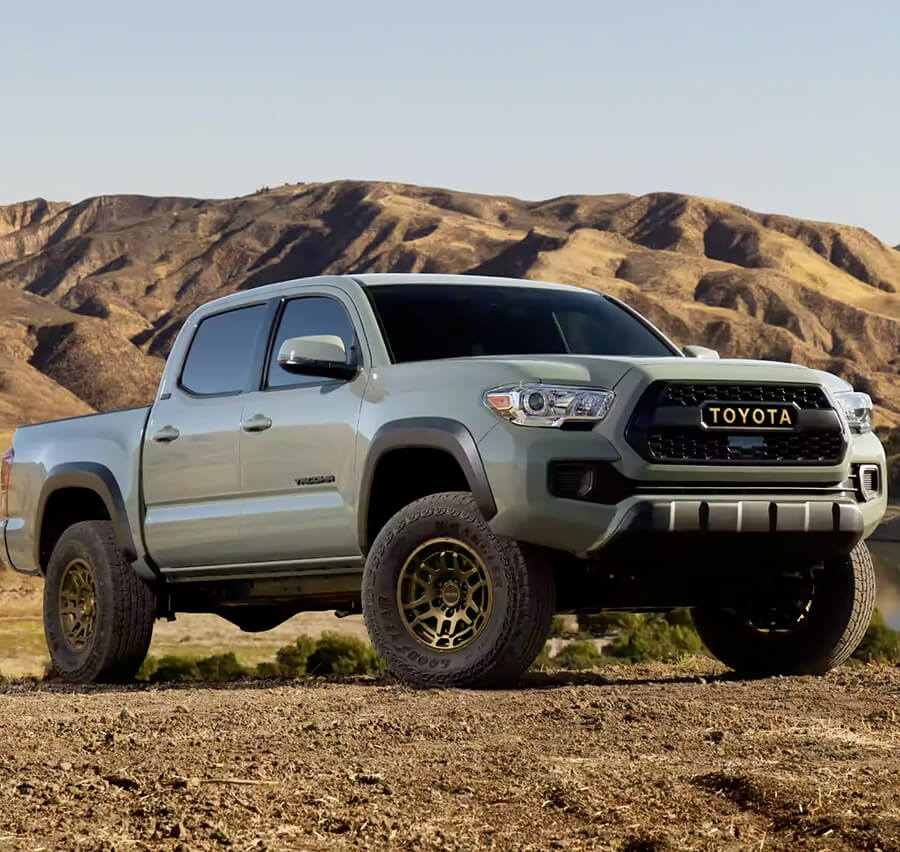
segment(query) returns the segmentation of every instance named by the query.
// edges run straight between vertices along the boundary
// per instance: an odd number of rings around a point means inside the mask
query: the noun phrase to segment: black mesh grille
[[[746,434],[711,433],[698,430],[667,431],[650,433],[648,444],[649,451],[656,461],[751,461],[772,462],[835,462],[839,460],[843,449],[843,440],[840,433],[828,432],[813,432],[772,435],[749,441]]]
[[[755,383],[731,382],[659,382],[652,383],[640,400],[626,430],[627,441],[648,461],[666,463],[699,464],[828,465],[838,463],[843,456],[845,445],[842,423],[823,388],[813,384]],[[756,406],[783,405],[796,406],[791,428],[755,428],[748,423],[745,428],[707,428],[702,420],[706,403]]]
[[[802,409],[824,410],[831,408],[823,389],[814,385],[778,385],[671,383],[665,389],[658,404],[662,406],[673,406],[696,407],[707,401],[730,402],[795,403]]]

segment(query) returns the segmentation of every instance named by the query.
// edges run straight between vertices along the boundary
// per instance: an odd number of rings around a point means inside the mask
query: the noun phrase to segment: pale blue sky
[[[897,49],[900,9],[894,2],[794,2],[790,0],[621,2],[402,2],[395,0],[308,3],[250,0],[128,2],[0,0],[0,204],[37,196],[70,201],[101,193],[172,194],[217,197],[245,194],[263,185],[350,177],[404,181],[536,199],[571,193],[678,191],[716,197],[761,210],[862,225],[891,243],[900,242],[900,53]]]

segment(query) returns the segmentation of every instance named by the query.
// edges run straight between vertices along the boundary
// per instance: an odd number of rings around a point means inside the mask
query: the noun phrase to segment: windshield
[[[614,302],[597,293],[525,287],[483,285],[376,285],[368,289],[394,362],[406,362],[476,356],[570,354],[624,356],[670,356],[678,354],[650,327]]]

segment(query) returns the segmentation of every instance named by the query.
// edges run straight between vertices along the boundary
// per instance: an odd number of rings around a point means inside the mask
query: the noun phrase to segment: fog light
[[[859,490],[863,501],[868,502],[875,499],[880,495],[881,487],[881,483],[880,468],[876,465],[861,465],[859,469]]]

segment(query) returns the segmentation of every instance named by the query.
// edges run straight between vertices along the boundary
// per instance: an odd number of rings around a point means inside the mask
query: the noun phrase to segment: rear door
[[[359,557],[355,504],[355,446],[361,406],[367,379],[367,347],[362,339],[355,307],[346,295],[336,290],[284,299],[278,309],[261,390],[243,397],[243,430],[240,436],[241,485],[244,495],[242,546],[249,562],[297,562]],[[291,374],[278,367],[277,354],[284,340],[310,335],[338,335],[348,353],[354,351],[361,370],[349,381]]]
[[[143,455],[143,484],[146,509],[145,536],[149,552],[162,569],[231,563],[240,547],[241,494],[239,460],[239,438],[244,392],[258,383],[258,357],[267,335],[268,305],[256,304],[205,317],[196,329],[178,378],[155,404],[147,427]]]

